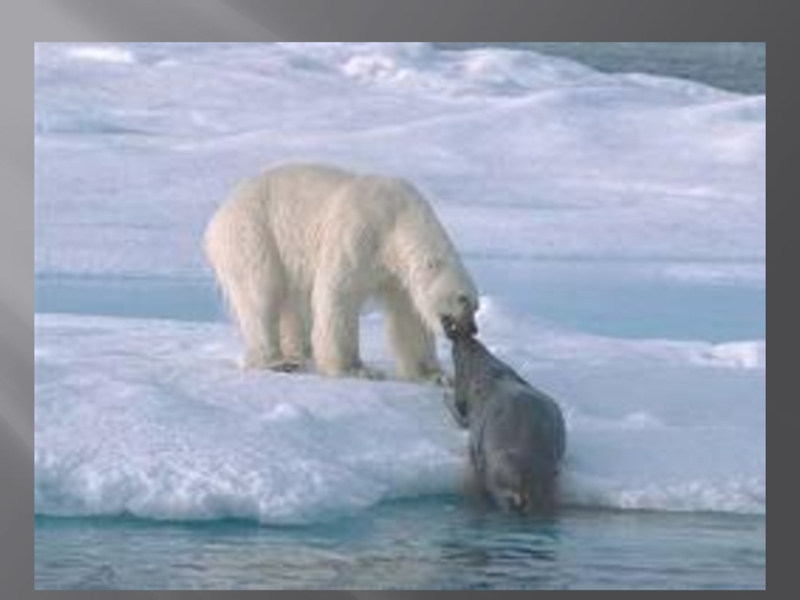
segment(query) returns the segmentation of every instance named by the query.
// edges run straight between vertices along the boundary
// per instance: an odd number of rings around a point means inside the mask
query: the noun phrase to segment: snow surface
[[[509,50],[441,51],[428,44],[37,44],[35,48],[35,271],[38,278],[91,278],[94,286],[124,278],[212,283],[199,248],[203,226],[236,181],[278,161],[315,160],[409,177],[426,193],[482,288],[481,337],[495,352],[560,401],[568,421],[568,458],[563,479],[565,501],[580,506],[764,513],[766,509],[766,341],[722,336],[727,342],[599,336],[545,320],[525,306],[543,280],[529,275],[546,264],[556,277],[579,280],[577,303],[590,310],[598,300],[597,279],[632,279],[659,295],[662,284],[760,290],[766,286],[766,97],[727,93],[695,83],[649,76],[601,74],[574,62]],[[269,524],[306,522],[357,511],[388,498],[458,492],[466,461],[466,440],[445,411],[441,388],[400,383],[325,379],[312,375],[244,374],[233,366],[240,347],[230,324],[38,313],[35,336],[35,509],[38,515],[128,514],[163,519],[253,518]],[[373,364],[391,368],[376,315],[365,316],[364,354]]]
[[[348,167],[407,176],[427,193],[464,256],[500,260],[566,259],[763,260],[766,251],[765,204],[765,96],[739,96],[694,83],[644,76],[603,75],[569,61],[509,50],[439,51],[425,44],[313,44],[263,45],[196,44],[105,46],[46,45],[38,49],[35,73],[36,232],[35,265],[36,273],[197,275],[207,273],[198,245],[205,222],[237,180],[275,163],[295,159],[328,161]],[[96,60],[117,54],[131,60]]]

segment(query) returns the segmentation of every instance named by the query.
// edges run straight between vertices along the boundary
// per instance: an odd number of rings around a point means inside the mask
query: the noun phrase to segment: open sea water
[[[291,588],[342,589],[646,589],[762,589],[766,587],[766,517],[754,515],[587,510],[566,510],[550,520],[525,520],[476,508],[466,498],[448,496],[385,503],[360,514],[326,523],[299,527],[268,527],[249,522],[172,523],[118,518],[63,519],[38,516],[35,520],[35,589],[287,589]],[[579,301],[586,278],[554,277],[561,269],[551,265],[520,274],[544,291],[527,310],[567,327],[623,337],[664,337],[721,341],[765,337],[765,286],[742,285],[649,285],[634,277],[610,282],[605,289],[592,288],[601,314],[587,314],[587,303]],[[638,71],[682,77],[745,93],[765,93],[766,45],[759,43],[525,43],[533,50],[569,57],[605,71]],[[205,282],[42,278],[36,280],[36,311],[180,318],[204,320],[219,318],[218,304]],[[536,283],[546,278],[549,288]]]
[[[36,518],[36,588],[119,589],[589,589],[748,589],[765,587],[766,549],[766,519],[752,516],[595,511],[568,511],[548,520],[524,520],[495,512],[482,512],[459,498],[443,497],[383,504],[364,514],[317,526],[269,528],[241,522],[194,524],[156,523],[122,519],[93,520]]]

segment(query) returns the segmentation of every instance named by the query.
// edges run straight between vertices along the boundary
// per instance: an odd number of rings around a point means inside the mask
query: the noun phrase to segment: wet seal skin
[[[455,393],[450,409],[459,425],[469,429],[470,460],[480,487],[501,509],[526,514],[550,514],[556,509],[558,471],[565,452],[566,438],[564,420],[558,404],[551,398],[525,381],[510,367],[490,353],[475,337],[475,328],[467,324],[460,324],[449,318],[442,318],[444,331],[453,343],[452,352],[455,369]]]

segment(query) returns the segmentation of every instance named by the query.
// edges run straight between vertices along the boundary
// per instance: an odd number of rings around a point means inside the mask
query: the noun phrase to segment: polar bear
[[[455,248],[427,202],[412,184],[401,179],[348,172],[334,167],[310,164],[295,164],[276,167],[238,185],[209,222],[204,237],[205,253],[239,328],[245,346],[244,367],[294,370],[312,358],[318,371],[326,375],[376,377],[381,375],[363,365],[359,350],[359,315],[367,300],[376,300],[382,306],[397,376],[403,379],[439,379],[443,375],[436,354],[435,335],[442,332],[442,317],[449,317],[475,330],[474,315],[478,307],[478,293]]]

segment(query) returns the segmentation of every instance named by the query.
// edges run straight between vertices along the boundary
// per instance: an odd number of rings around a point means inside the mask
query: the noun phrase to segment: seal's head
[[[448,338],[453,341],[466,338],[470,338],[478,333],[473,310],[465,309],[458,318],[449,314],[441,315],[440,320],[443,331]],[[462,302],[466,305],[469,301],[465,298]]]
[[[530,458],[504,453],[493,460],[486,473],[486,489],[497,505],[507,511],[520,514],[551,514],[555,507],[555,486],[556,472],[550,465],[538,465],[542,468],[537,468],[536,461]]]

